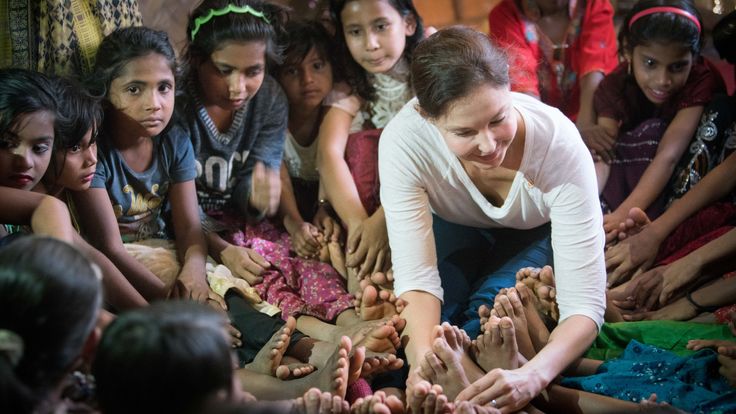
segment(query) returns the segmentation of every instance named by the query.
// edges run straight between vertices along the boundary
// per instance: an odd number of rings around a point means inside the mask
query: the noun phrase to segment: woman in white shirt
[[[550,245],[553,253],[560,319],[547,344],[530,362],[515,370],[493,370],[470,386],[486,401],[513,411],[523,407],[590,346],[602,322],[605,305],[604,237],[593,162],[574,124],[559,111],[530,97],[510,91],[507,59],[484,35],[467,28],[449,28],[434,35],[417,46],[412,64],[412,80],[417,98],[409,102],[384,130],[379,148],[381,199],[385,210],[395,278],[395,293],[408,303],[402,315],[408,323],[403,335],[410,336],[406,350],[410,365],[415,367],[431,348],[432,328],[458,308],[470,307],[465,316],[477,318],[475,306],[485,297],[490,305],[497,289],[514,285],[513,274],[522,266],[548,261]],[[413,369],[407,384],[410,389],[417,377]]]

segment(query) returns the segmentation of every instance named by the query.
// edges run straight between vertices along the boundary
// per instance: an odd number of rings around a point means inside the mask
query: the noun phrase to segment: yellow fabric
[[[83,71],[87,72],[92,70],[97,49],[103,38],[99,22],[93,14],[88,0],[71,0],[71,7],[74,25],[73,26],[77,39],[83,65]]]

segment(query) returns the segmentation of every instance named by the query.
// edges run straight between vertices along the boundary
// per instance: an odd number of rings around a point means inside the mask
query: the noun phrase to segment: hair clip
[[[197,17],[194,22],[194,27],[191,32],[191,40],[193,41],[201,26],[209,22],[214,16],[222,16],[231,13],[246,14],[250,14],[265,21],[268,25],[270,22],[264,12],[255,10],[248,5],[242,6],[237,6],[229,3],[228,6],[220,9],[210,9],[206,16]]]

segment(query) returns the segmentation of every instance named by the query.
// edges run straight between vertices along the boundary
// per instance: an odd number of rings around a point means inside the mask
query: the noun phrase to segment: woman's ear
[[[409,13],[404,17],[405,31],[406,37],[408,37],[413,36],[416,30],[417,25],[417,21],[416,17],[413,13]]]

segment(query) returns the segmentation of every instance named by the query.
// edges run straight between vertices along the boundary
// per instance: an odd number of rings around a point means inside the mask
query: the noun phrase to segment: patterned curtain
[[[49,0],[31,1],[7,0],[7,9],[0,5],[0,22],[7,22],[0,31],[0,50],[2,54],[0,65],[22,67],[48,73],[65,75],[87,73],[93,65],[95,52],[103,37],[118,28],[143,25],[136,0]]]

